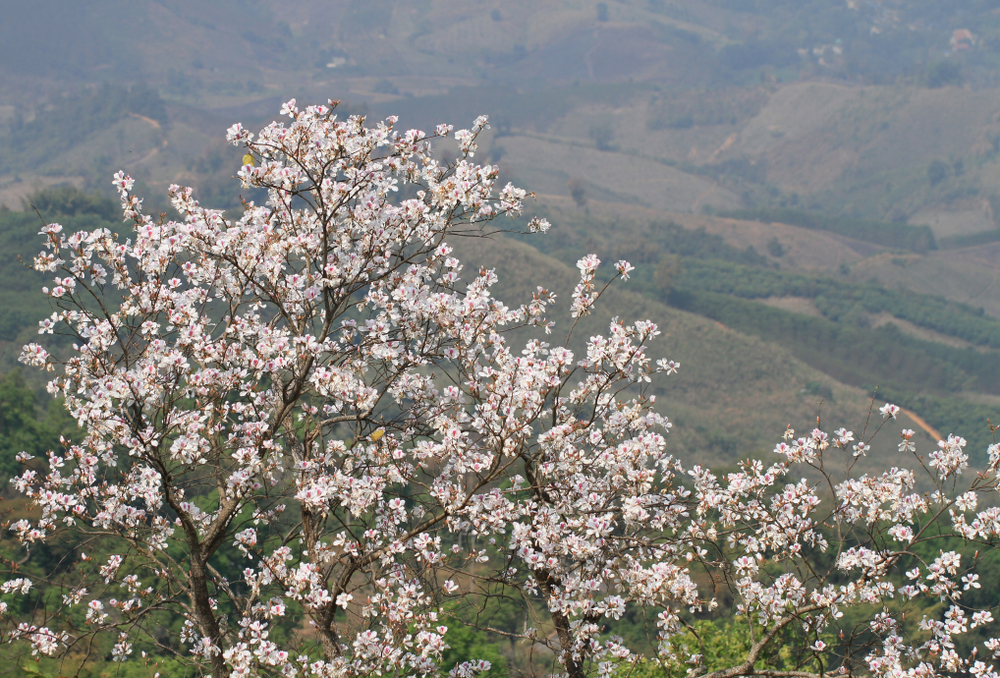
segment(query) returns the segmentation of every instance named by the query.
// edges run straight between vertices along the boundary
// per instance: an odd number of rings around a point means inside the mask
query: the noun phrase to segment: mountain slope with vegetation
[[[704,316],[716,346],[706,384],[724,384],[735,373],[751,375],[742,387],[726,389],[729,415],[763,422],[770,395],[783,388],[739,357],[759,350],[775,351],[763,364],[802,360],[826,374],[788,383],[790,402],[846,388],[892,390],[941,430],[958,430],[946,412],[971,413],[961,424],[1000,419],[995,413],[996,318],[1000,318],[1000,190],[1000,124],[994,115],[1000,78],[1000,16],[994,2],[978,0],[960,8],[914,0],[882,4],[737,0],[461,3],[456,0],[215,3],[210,9],[189,0],[139,0],[124,9],[111,0],[98,0],[85,15],[55,0],[17,9],[3,28],[0,115],[0,201],[13,210],[0,215],[5,260],[0,264],[0,372],[15,368],[17,347],[30,337],[48,302],[32,291],[46,281],[23,272],[15,256],[32,256],[39,217],[19,210],[29,193],[45,219],[59,219],[69,228],[119,223],[118,215],[44,203],[83,200],[66,192],[71,185],[89,196],[108,193],[110,173],[123,168],[135,177],[150,212],[168,212],[164,194],[170,183],[190,184],[205,205],[239,212],[241,200],[261,200],[235,180],[242,151],[224,143],[224,130],[236,120],[251,128],[274,120],[280,101],[342,99],[341,114],[400,115],[400,126],[464,125],[483,112],[493,121],[479,152],[506,176],[538,194],[537,208],[556,225],[549,236],[526,243],[570,266],[589,250],[607,259],[628,258],[640,265],[624,310],[648,304],[665,318]],[[698,395],[710,416],[691,415],[707,438],[736,439],[706,395]],[[32,46],[14,33],[15,25],[36,27]],[[972,27],[973,42],[952,46],[956,30]],[[866,347],[864,356],[838,355],[842,343]],[[759,448],[771,434],[761,426],[746,445]],[[744,443],[710,444],[711,449],[744,449]],[[693,342],[685,364],[700,364]],[[441,143],[441,158],[453,158],[454,148]],[[71,72],[58,66],[76,53]],[[34,22],[47,7],[49,21]]]
[[[575,330],[573,348],[582,352],[586,338],[605,330],[613,315],[627,321],[645,318],[654,319],[663,334],[651,343],[651,357],[675,360],[682,366],[677,374],[660,380],[654,387],[660,409],[675,423],[669,443],[683,459],[695,451],[703,460],[721,464],[741,453],[761,453],[771,449],[787,423],[801,429],[814,425],[816,416],[862,430],[871,404],[867,390],[842,384],[780,346],[641,294],[634,280],[612,284],[593,315],[583,319]],[[534,245],[543,248],[550,235],[529,237],[525,243],[501,239],[456,241],[455,245],[463,260],[497,267],[500,278],[495,294],[509,303],[521,303],[540,285],[560,295],[552,316],[557,328],[552,337],[558,337],[573,324],[567,310],[569,292],[579,279],[575,267],[542,254]],[[895,442],[885,437],[878,449],[880,462],[894,454]],[[904,424],[919,431],[921,427],[907,417]],[[923,431],[919,437],[929,444],[930,436]]]
[[[788,272],[781,269],[784,256],[762,255],[752,245],[742,248],[729,243],[722,235],[664,220],[628,218],[613,210],[575,211],[554,200],[546,215],[556,224],[548,237],[529,241],[567,264],[591,250],[608,260],[626,258],[639,264],[633,288],[649,298],[712,319],[744,335],[753,336],[782,349],[840,382],[892,399],[920,414],[933,428],[962,432],[978,450],[995,441],[987,421],[1000,423],[1000,396],[995,375],[1000,374],[1000,321],[979,307],[860,281],[837,268]]]

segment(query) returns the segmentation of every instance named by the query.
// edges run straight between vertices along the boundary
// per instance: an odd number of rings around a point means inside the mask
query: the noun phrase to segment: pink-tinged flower
[[[880,408],[879,407],[879,412],[882,414],[883,418],[891,417],[895,419],[901,408],[893,404],[887,403]]]
[[[902,440],[898,445],[898,451],[903,452],[908,451],[913,452],[916,448],[915,444],[912,440],[914,433],[914,431],[910,429],[903,429],[900,435]]]
[[[35,269],[47,272],[58,307],[38,328],[75,338],[52,355],[38,343],[24,346],[20,361],[56,373],[48,386],[83,430],[43,454],[16,456],[26,467],[10,483],[31,505],[8,526],[30,560],[46,552],[36,542],[85,543],[70,580],[43,610],[1,604],[9,641],[55,655],[90,641],[52,628],[93,634],[118,662],[152,641],[139,621],[147,611],[178,616],[178,641],[193,660],[239,677],[264,674],[351,678],[390,674],[472,676],[491,667],[480,658],[442,667],[450,629],[483,605],[483,590],[534,601],[531,627],[511,631],[520,642],[542,645],[562,674],[627,672],[639,650],[614,634],[630,608],[654,608],[659,657],[671,673],[703,663],[685,627],[707,611],[728,618],[734,633],[786,624],[765,653],[787,640],[816,654],[830,649],[819,637],[850,614],[843,665],[866,667],[874,676],[924,678],[963,671],[994,678],[991,668],[954,650],[956,636],[994,621],[972,593],[983,585],[974,546],[1000,538],[1000,509],[978,498],[996,487],[1000,446],[989,447],[989,466],[960,489],[957,476],[969,465],[965,440],[953,435],[916,461],[940,486],[926,495],[909,469],[872,467],[877,443],[842,427],[829,435],[812,416],[781,434],[773,457],[729,460],[725,472],[686,463],[709,448],[696,430],[678,446],[665,440],[672,423],[655,409],[658,376],[678,373],[680,363],[660,357],[660,326],[649,320],[614,317],[604,329],[571,325],[552,342],[554,293],[527,280],[530,293],[511,306],[496,296],[504,272],[463,263],[449,242],[493,229],[493,218],[521,215],[528,192],[499,182],[497,168],[471,162],[485,118],[453,133],[463,156],[444,164],[423,131],[398,131],[393,117],[369,127],[362,116],[337,116],[334,104],[299,108],[293,99],[257,136],[235,124],[226,137],[259,161],[238,171],[264,203],[245,202],[239,216],[202,206],[191,188],[169,187],[176,220],[145,215],[131,179],[119,171],[114,179],[131,232],[121,237],[104,229],[66,234],[56,224],[43,227]],[[597,280],[598,256],[581,257],[568,311],[577,319],[593,312],[606,285]],[[27,563],[0,588],[16,600],[52,586],[43,563]],[[276,632],[276,619],[286,617],[318,642],[309,656],[292,653],[302,639]],[[898,598],[928,613],[905,625]],[[634,267],[620,260],[609,278],[630,276]],[[902,430],[900,451],[912,451],[913,430]],[[981,646],[1000,655],[1000,641],[988,638]],[[545,231],[549,223],[535,218],[526,230]],[[901,411],[888,403],[879,410],[886,419]],[[922,560],[909,552],[919,538]]]
[[[130,176],[126,175],[121,170],[114,175],[113,184],[120,193],[130,192],[134,185],[134,181]]]
[[[635,268],[628,261],[624,260],[620,260],[615,264],[616,270],[623,280],[628,280],[631,272],[635,270]]]

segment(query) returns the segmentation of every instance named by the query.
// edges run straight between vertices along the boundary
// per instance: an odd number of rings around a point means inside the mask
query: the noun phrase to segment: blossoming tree
[[[465,278],[447,240],[487,234],[522,209],[523,189],[496,186],[498,168],[471,162],[485,118],[466,131],[396,132],[393,118],[370,129],[360,117],[338,120],[333,103],[299,109],[292,100],[281,109],[288,122],[271,124],[255,136],[236,124],[227,136],[250,156],[238,174],[245,185],[267,190],[266,204],[247,203],[239,220],[199,205],[188,188],[170,187],[180,222],[145,215],[128,176],[114,177],[132,232],[126,240],[107,230],[66,234],[57,223],[44,226],[45,247],[33,267],[56,275],[49,293],[57,309],[39,331],[72,333],[73,353],[63,361],[36,344],[25,346],[21,361],[54,372],[49,391],[62,397],[85,434],[42,460],[21,455],[26,470],[13,482],[37,512],[8,526],[27,553],[9,561],[3,604],[4,640],[32,654],[81,657],[102,637],[113,636],[112,660],[141,662],[148,652],[176,656],[212,676],[470,675],[490,667],[476,657],[443,668],[452,599],[502,590],[523,602],[524,627],[506,634],[546,652],[570,678],[631,670],[639,655],[611,631],[630,607],[651,610],[659,663],[718,678],[745,675],[810,677],[829,673],[930,676],[963,671],[995,676],[987,660],[1000,646],[991,633],[976,639],[979,654],[956,652],[956,637],[994,624],[988,605],[970,605],[979,555],[1000,536],[1000,509],[977,510],[977,495],[996,491],[997,448],[990,448],[990,466],[959,493],[954,482],[968,464],[962,439],[951,436],[926,458],[917,456],[938,490],[918,494],[913,473],[895,468],[875,477],[853,473],[853,461],[867,452],[870,438],[844,431],[784,437],[774,464],[751,460],[723,478],[666,453],[667,419],[655,413],[646,382],[677,370],[674,362],[650,360],[646,344],[659,334],[654,322],[614,322],[575,356],[566,343],[531,340],[514,347],[510,330],[548,335],[551,293],[541,288],[521,306],[507,306],[490,295],[497,274],[482,269]],[[694,619],[717,608],[723,589],[751,635],[746,653],[728,666],[706,666]],[[49,577],[25,567],[42,544],[55,540],[70,544],[71,577]],[[588,314],[600,295],[595,256],[580,260],[581,279],[570,302],[574,319]],[[429,141],[453,135],[463,155],[448,166],[434,159]],[[777,669],[763,661],[779,642],[792,649]],[[839,619],[845,610],[860,610],[865,622],[844,630]],[[45,586],[44,604],[19,605]],[[904,431],[900,450],[912,450],[911,431]],[[842,460],[847,474],[837,480],[831,468]],[[619,261],[617,275],[626,279],[632,267]]]

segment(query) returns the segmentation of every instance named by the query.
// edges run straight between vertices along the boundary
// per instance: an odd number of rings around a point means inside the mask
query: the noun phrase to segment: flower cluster
[[[736,611],[764,633],[734,675],[750,674],[760,651],[791,628],[800,634],[807,658],[829,651],[829,634],[847,607],[931,598],[950,601],[951,610],[908,641],[895,617],[876,620],[837,665],[885,675],[993,672],[951,652],[954,636],[994,623],[987,609],[966,615],[962,594],[979,584],[953,547],[915,566],[909,585],[892,579],[914,545],[942,535],[926,525],[946,522],[955,538],[993,544],[1000,534],[1000,514],[993,507],[976,512],[976,492],[995,487],[995,475],[982,475],[969,494],[918,494],[913,473],[898,469],[819,484],[836,454],[851,468],[872,444],[849,431],[786,433],[776,464],[752,459],[722,478],[701,466],[686,467],[666,449],[670,420],[654,411],[650,379],[676,373],[680,364],[648,355],[656,323],[616,319],[577,348],[531,339],[515,347],[510,330],[543,327],[554,295],[540,287],[527,303],[511,308],[491,295],[497,273],[481,268],[467,279],[448,239],[489,234],[492,220],[521,214],[524,190],[497,186],[498,168],[471,162],[485,117],[468,130],[396,131],[394,118],[368,128],[361,117],[338,118],[335,103],[300,108],[290,100],[277,121],[255,135],[235,124],[227,137],[255,159],[238,169],[243,185],[267,190],[265,204],[246,203],[238,220],[199,205],[191,188],[171,187],[170,198],[182,221],[147,216],[124,173],[113,179],[133,232],[125,239],[105,230],[67,234],[49,224],[35,268],[56,276],[49,293],[58,310],[40,324],[41,335],[58,328],[77,337],[73,353],[64,359],[36,344],[25,346],[21,361],[56,372],[50,385],[85,432],[82,439],[27,466],[14,485],[37,505],[38,513],[11,526],[24,545],[74,534],[110,549],[99,558],[79,555],[79,577],[42,627],[9,616],[4,640],[29,642],[35,653],[56,654],[88,635],[111,634],[113,659],[128,662],[163,611],[181,616],[184,657],[214,676],[302,676],[437,675],[449,636],[449,601],[501,586],[541,603],[517,638],[549,648],[568,675],[607,674],[637,657],[625,641],[605,632],[632,607],[655,607],[660,659],[689,666],[702,660],[672,643],[690,617],[721,605],[711,581],[728,582]],[[928,455],[935,482],[952,481],[968,467],[964,440],[953,436]],[[584,256],[569,312],[578,320],[591,312],[603,291],[595,282],[599,259]],[[463,155],[448,165],[435,158],[430,141],[453,135]],[[32,595],[32,579],[11,575],[3,594]],[[472,656],[449,673],[464,678],[491,667]],[[233,569],[220,573],[213,558],[222,552]],[[903,430],[900,449],[913,450],[912,431]],[[616,277],[628,278],[633,266],[620,260]],[[880,412],[893,420],[900,410],[888,404]],[[546,231],[547,223],[534,219],[527,230]]]

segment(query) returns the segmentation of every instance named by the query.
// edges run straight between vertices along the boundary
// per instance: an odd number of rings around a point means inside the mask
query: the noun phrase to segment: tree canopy
[[[493,297],[496,271],[463,267],[448,240],[494,234],[522,211],[525,190],[497,184],[498,168],[472,162],[485,117],[466,130],[397,131],[392,117],[370,128],[362,116],[338,119],[335,102],[300,109],[293,99],[259,135],[234,124],[227,136],[250,156],[238,173],[244,185],[267,191],[264,204],[246,203],[239,219],[200,205],[187,187],[170,187],[179,222],[145,214],[128,175],[113,178],[132,232],[125,237],[103,227],[72,232],[49,222],[34,268],[53,279],[44,290],[57,308],[39,329],[73,335],[73,351],[65,360],[39,342],[25,345],[21,361],[53,373],[48,391],[59,396],[83,432],[40,453],[22,450],[14,487],[31,501],[7,520],[19,544],[4,544],[3,635],[15,655],[59,658],[72,669],[98,650],[124,668],[220,676],[470,675],[493,670],[497,649],[470,637],[469,628],[502,635],[550,658],[553,673],[576,678],[653,670],[682,675],[814,678],[830,673],[888,676],[996,675],[983,660],[1000,650],[992,625],[996,596],[977,594],[1000,535],[1000,513],[994,506],[1000,445],[989,446],[987,467],[960,487],[969,462],[965,440],[952,434],[931,451],[917,450],[911,430],[900,431],[899,451],[911,453],[931,491],[921,492],[915,472],[893,468],[872,476],[856,470],[880,430],[892,426],[900,408],[886,402],[861,431],[785,431],[770,462],[749,458],[726,473],[683,461],[666,452],[667,420],[645,385],[679,370],[673,360],[651,360],[647,347],[660,333],[654,321],[617,319],[574,354],[569,337],[602,296],[595,254],[579,259],[580,281],[570,295],[571,327],[554,329],[547,317],[555,295],[544,288],[515,306]],[[453,138],[461,155],[449,164],[436,159],[431,140]],[[642,618],[647,641],[617,633],[629,619]],[[610,284],[634,270],[622,259]],[[721,626],[708,619],[722,610],[734,620]],[[549,224],[535,218],[527,230],[544,232]],[[452,640],[471,657],[448,652]]]

